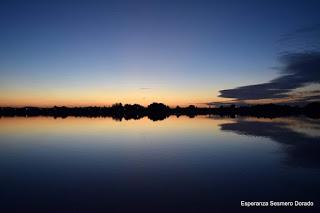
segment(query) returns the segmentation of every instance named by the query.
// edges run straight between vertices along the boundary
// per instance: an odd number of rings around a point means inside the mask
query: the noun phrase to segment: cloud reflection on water
[[[299,167],[318,168],[320,167],[320,133],[320,120],[314,120],[302,117],[297,118],[290,118],[268,119],[246,118],[239,118],[233,123],[228,123],[220,124],[221,131],[230,131],[242,135],[268,138],[282,145],[283,149],[287,153],[286,163],[291,166]]]

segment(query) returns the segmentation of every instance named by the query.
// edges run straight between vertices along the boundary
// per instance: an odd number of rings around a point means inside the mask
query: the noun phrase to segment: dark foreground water
[[[179,117],[171,117],[162,121],[153,122],[146,118],[119,122],[108,118],[72,118],[60,119],[38,117],[34,118],[0,118],[0,212],[90,212],[228,212],[234,210],[248,211],[247,207],[240,207],[240,201],[314,201],[314,207],[298,207],[300,211],[310,210],[317,211],[320,204],[320,121],[306,118],[283,118],[273,119],[241,118]],[[279,207],[275,210],[297,210],[292,207]],[[254,210],[267,210],[260,208]]]

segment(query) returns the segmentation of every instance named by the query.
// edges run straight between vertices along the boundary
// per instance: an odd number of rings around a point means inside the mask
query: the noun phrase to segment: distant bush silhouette
[[[148,118],[154,121],[161,120],[165,119],[166,118],[170,115],[170,108],[162,103],[151,103],[147,108],[148,114]]]
[[[162,103],[153,103],[145,107],[138,104],[128,104],[122,105],[122,103],[116,103],[109,107],[72,107],[72,108],[63,106],[61,107],[55,106],[51,108],[29,107],[13,108],[15,107],[0,107],[0,117],[7,116],[22,116],[26,117],[35,116],[47,116],[60,117],[64,118],[68,116],[104,117],[111,117],[116,120],[128,119],[140,119],[146,116],[153,121],[162,120],[172,115],[176,115],[178,117],[184,115],[191,117],[198,115],[216,115],[233,117],[237,115],[245,116],[266,117],[270,118],[286,116],[291,116],[304,115],[313,118],[320,118],[320,102],[312,102],[303,107],[284,105],[269,104],[245,106],[241,106],[237,107],[236,105],[225,106],[221,106],[217,108],[201,107],[200,108],[193,105],[186,107],[181,107],[179,106],[172,108]]]

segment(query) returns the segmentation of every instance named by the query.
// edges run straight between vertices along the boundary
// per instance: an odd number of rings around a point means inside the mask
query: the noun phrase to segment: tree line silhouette
[[[60,106],[62,107],[55,106],[50,108],[32,107],[22,107],[18,108],[12,107],[0,107],[0,117],[25,116],[23,117],[40,116],[47,116],[60,117],[64,118],[69,116],[98,117],[111,117],[116,120],[128,119],[139,119],[146,116],[153,121],[162,120],[172,115],[180,116],[185,115],[191,117],[198,115],[216,115],[234,117],[238,115],[243,116],[250,116],[271,118],[287,116],[295,116],[304,115],[313,118],[320,118],[320,102],[313,102],[302,107],[298,106],[267,104],[244,106],[238,106],[234,105],[215,107],[217,108],[203,107],[197,107],[193,105],[186,107],[181,107],[179,106],[172,108],[162,103],[153,103],[145,107],[138,104],[127,104],[117,103],[107,107],[98,107],[94,106],[90,107],[70,107]]]

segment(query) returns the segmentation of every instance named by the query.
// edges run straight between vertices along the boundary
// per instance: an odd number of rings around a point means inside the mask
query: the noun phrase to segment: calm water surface
[[[271,200],[282,201],[313,201],[317,207],[320,203],[320,121],[302,117],[295,118],[261,119],[255,118],[179,117],[171,117],[165,120],[154,122],[145,118],[139,120],[115,121],[110,118],[74,118],[58,119],[41,117],[29,118],[0,118],[0,212],[143,212],[209,212],[239,209],[241,200],[252,201],[267,201]]]

